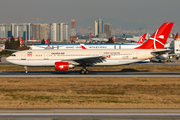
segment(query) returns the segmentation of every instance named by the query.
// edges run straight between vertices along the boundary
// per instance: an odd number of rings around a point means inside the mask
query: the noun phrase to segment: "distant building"
[[[50,25],[50,35],[51,41],[56,42],[68,42],[66,43],[70,42],[70,38],[69,27],[69,23],[53,23],[51,24]]]
[[[51,24],[50,25],[50,37],[51,41],[55,42],[60,41],[60,23],[53,23]]]
[[[12,36],[11,28],[11,24],[0,24],[0,38],[8,38]]]
[[[99,38],[107,38],[107,37],[106,33],[100,33],[99,36]]]
[[[104,33],[106,33],[108,39],[112,37],[112,25],[108,23],[104,24]]]
[[[103,23],[102,19],[98,19],[98,34],[103,33]]]
[[[61,42],[65,42],[70,43],[70,38],[69,27],[69,23],[63,23],[63,41]]]
[[[30,31],[31,35],[30,33],[30,39],[41,39],[39,40],[45,39],[46,40],[49,36],[49,24],[39,24],[33,23],[31,24],[30,25]]]
[[[16,23],[12,23],[11,26],[11,28],[12,34],[14,38],[18,38],[18,37],[23,39],[25,41],[30,39],[30,23],[19,23],[21,24]]]
[[[40,37],[41,41],[43,38],[45,40],[49,38],[49,24],[41,24],[40,29]]]
[[[97,36],[98,34],[98,21],[96,19],[94,22],[94,36]]]
[[[103,33],[103,23],[102,19],[97,19],[99,20],[95,20],[94,23],[94,34],[95,32],[94,36],[96,36],[102,33]]]

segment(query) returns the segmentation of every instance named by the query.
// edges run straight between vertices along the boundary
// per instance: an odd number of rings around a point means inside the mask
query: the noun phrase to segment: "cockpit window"
[[[11,56],[16,56],[16,54],[11,54]]]

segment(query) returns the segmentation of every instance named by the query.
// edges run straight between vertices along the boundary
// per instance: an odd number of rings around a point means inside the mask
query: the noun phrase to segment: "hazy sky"
[[[76,19],[80,23],[87,20],[95,18],[108,18],[115,19],[120,21],[131,22],[141,24],[148,24],[152,25],[155,24],[159,24],[168,21],[172,21],[176,23],[176,24],[180,24],[180,0],[0,0],[0,23],[28,23],[26,22],[34,23],[37,21],[35,20],[24,19],[27,18],[33,18],[38,17],[42,19],[38,21],[41,23],[49,23],[58,22],[56,23],[65,22],[69,22],[73,19]]]

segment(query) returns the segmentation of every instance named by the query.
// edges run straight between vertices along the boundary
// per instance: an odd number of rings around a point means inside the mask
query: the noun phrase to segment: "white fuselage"
[[[154,57],[151,53],[154,50],[150,49],[130,49],[126,50],[120,49],[110,49],[88,50],[77,50],[79,49],[73,50],[50,50],[46,49],[48,50],[29,50],[21,51],[14,53],[6,59],[9,62],[17,65],[28,66],[54,66],[55,64],[55,62],[65,61],[70,62],[75,65],[77,65],[79,64],[73,61],[75,59],[85,59],[91,57],[105,56],[109,56],[111,57],[107,57],[104,61],[100,63],[96,63],[95,65],[105,65],[103,66],[110,65],[121,65],[133,63],[148,59]]]
[[[88,49],[133,49],[143,44],[134,44],[130,43],[126,43],[124,44],[50,44],[49,48],[53,49],[82,49],[81,46],[82,45]],[[32,50],[45,49],[47,49],[48,47],[48,45],[42,45],[44,44],[40,45],[42,44],[38,45],[34,45],[30,46],[31,51]]]
[[[107,42],[109,40],[106,38],[91,38],[90,40],[101,42]]]

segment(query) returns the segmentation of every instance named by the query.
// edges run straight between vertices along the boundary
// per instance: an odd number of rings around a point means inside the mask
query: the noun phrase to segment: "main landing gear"
[[[26,75],[28,72],[27,66],[24,66],[25,70]]]
[[[80,74],[89,74],[89,70],[86,69],[86,63],[83,63],[82,66],[83,68],[80,72]]]

